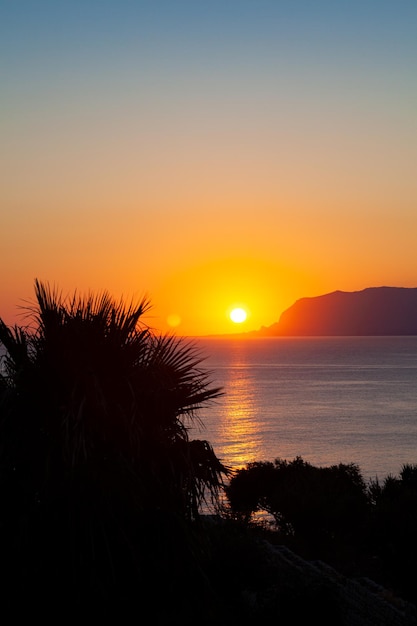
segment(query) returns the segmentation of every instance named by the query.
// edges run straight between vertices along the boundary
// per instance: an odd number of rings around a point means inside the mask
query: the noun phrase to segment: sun
[[[230,319],[235,323],[240,323],[244,322],[247,318],[247,312],[242,308],[234,308],[230,313]]]

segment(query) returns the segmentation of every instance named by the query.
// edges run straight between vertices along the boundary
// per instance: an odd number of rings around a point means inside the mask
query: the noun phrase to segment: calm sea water
[[[208,338],[195,340],[206,357],[204,367],[212,372],[213,386],[222,386],[225,395],[199,413],[205,427],[192,427],[191,437],[208,439],[223,462],[235,468],[244,466],[248,462],[280,458],[290,460],[298,456],[316,465],[325,466],[341,462],[358,464],[365,478],[383,478],[389,474],[398,475],[403,463],[417,463],[417,336],[404,337],[261,338],[253,339]]]
[[[389,474],[398,475],[403,463],[417,463],[417,336],[402,337],[262,338],[253,339],[201,338],[194,340],[206,357],[202,367],[211,372],[212,385],[223,387],[224,395],[199,413],[203,426],[193,425],[190,437],[207,439],[213,446],[218,457],[233,468],[241,467],[250,462],[280,458],[290,460],[298,456],[316,465],[325,466],[341,462],[358,464],[365,478],[383,478]]]

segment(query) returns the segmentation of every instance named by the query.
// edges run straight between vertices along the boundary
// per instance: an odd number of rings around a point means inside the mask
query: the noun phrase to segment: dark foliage
[[[295,534],[308,540],[314,538],[315,542],[343,535],[351,535],[362,522],[366,513],[367,497],[365,483],[357,466],[341,464],[325,468],[315,467],[298,457],[292,461],[277,459],[274,464],[269,462],[251,463],[245,469],[239,470],[225,490],[232,510],[247,521],[254,512],[262,509],[273,515],[277,527],[283,534],[290,535]]]
[[[6,350],[0,377],[0,543],[3,573],[8,575],[3,598],[17,608],[51,612],[52,605],[93,610],[97,617],[133,604],[151,605],[155,594],[161,596],[161,585],[180,613],[191,601],[180,596],[179,583],[185,576],[191,581],[200,581],[192,597],[204,592],[205,578],[199,567],[201,543],[194,541],[200,503],[207,497],[216,501],[226,472],[207,441],[189,440],[187,422],[196,418],[199,409],[220,394],[220,389],[211,388],[208,374],[199,367],[202,360],[194,345],[170,336],[158,336],[140,320],[150,305],[145,299],[136,305],[115,302],[108,294],[63,299],[58,292],[36,281],[36,304],[31,311],[30,326],[9,328],[0,319],[0,341]]]
[[[225,489],[232,516],[246,527],[250,527],[256,512],[263,511],[273,516],[276,531],[272,534],[272,541],[284,542],[308,558],[320,558],[334,565],[348,575],[372,577],[400,596],[416,604],[417,594],[413,572],[417,559],[417,465],[404,465],[398,477],[388,476],[381,485],[378,480],[365,484],[358,466],[341,464],[329,467],[315,467],[298,457],[290,462],[278,459],[274,462],[258,462],[249,464],[236,472]]]
[[[371,483],[370,488],[372,503],[372,513],[369,537],[369,544],[381,565],[383,581],[392,584],[399,593],[412,600],[417,604],[417,587],[414,573],[417,560],[417,465],[403,465],[399,477],[387,476],[381,485],[377,479]]]

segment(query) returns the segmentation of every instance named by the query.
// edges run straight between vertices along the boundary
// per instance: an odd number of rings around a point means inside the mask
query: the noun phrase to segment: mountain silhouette
[[[281,314],[278,322],[268,327],[263,327],[255,334],[263,336],[302,336],[391,335],[417,335],[417,288],[387,287],[372,287],[360,291],[350,292],[338,291],[315,297],[307,297],[299,299],[290,307]]]

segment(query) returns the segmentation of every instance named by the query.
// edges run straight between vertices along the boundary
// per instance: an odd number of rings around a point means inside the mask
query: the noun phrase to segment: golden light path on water
[[[255,386],[253,376],[248,368],[245,351],[239,341],[233,344],[233,368],[223,371],[226,375],[223,380],[227,392],[222,399],[222,409],[219,415],[219,422],[217,426],[217,436],[223,443],[216,450],[221,461],[234,471],[244,467],[251,462],[259,461],[263,445],[262,437],[259,431],[255,403]],[[269,515],[262,511],[255,513],[255,518],[260,520],[271,521]],[[202,513],[209,513],[213,512],[208,502],[202,505]],[[225,497],[221,495],[221,502]]]
[[[227,463],[231,461],[234,468],[243,467],[248,463],[259,459],[262,442],[257,425],[255,404],[254,399],[256,394],[253,379],[247,365],[244,352],[240,343],[236,341],[233,359],[234,367],[228,373],[224,381],[227,392],[222,399],[222,408],[219,428],[222,442],[224,442],[221,451],[222,460]]]
[[[256,431],[254,417],[253,393],[251,389],[251,385],[247,378],[243,376],[229,381],[229,394],[224,406],[224,412],[222,418],[221,426],[224,436],[225,445],[223,449],[223,454],[226,459],[233,459],[235,466],[243,466],[249,461],[255,460],[259,442],[259,437]]]
[[[277,458],[290,460],[298,456],[315,465],[326,466],[341,463],[355,463],[359,465],[366,479],[398,474],[403,463],[416,463],[417,422],[416,417],[417,337],[369,337],[337,338],[297,339],[209,339],[199,342],[208,356],[205,367],[211,372],[213,386],[222,388],[225,394],[201,411],[202,428],[195,428],[190,436],[207,439],[212,445],[219,459],[227,466],[236,469],[254,461],[273,461]]]

